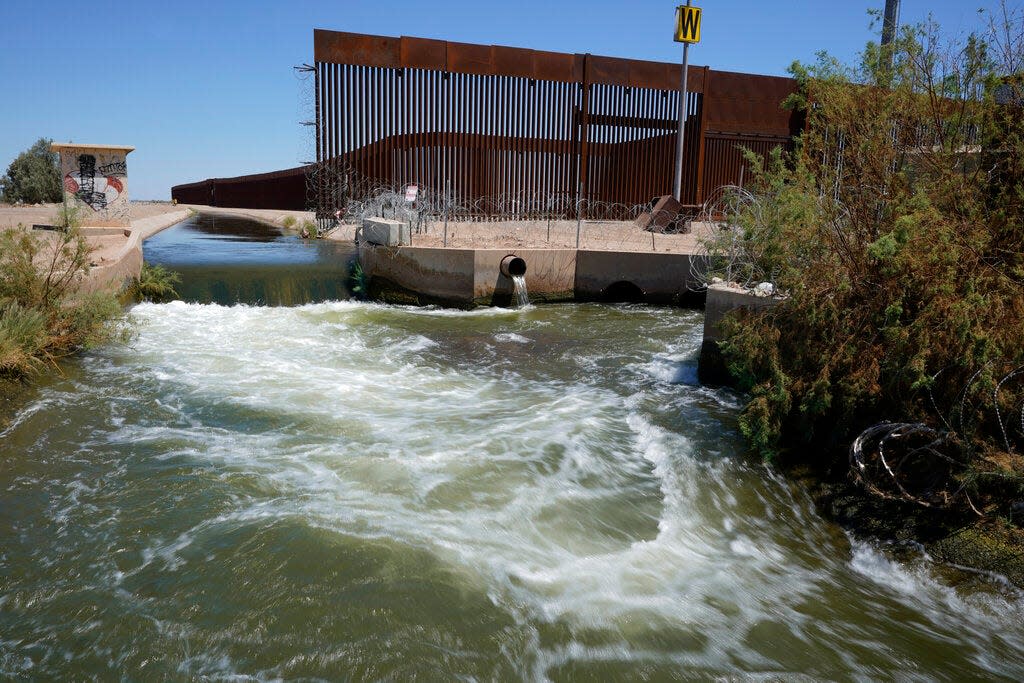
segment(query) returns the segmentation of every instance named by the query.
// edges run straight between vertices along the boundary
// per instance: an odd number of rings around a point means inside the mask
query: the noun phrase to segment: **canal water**
[[[179,273],[183,282],[176,288],[184,301],[230,305],[244,302],[253,305],[290,306],[313,301],[348,299],[346,263],[353,256],[351,246],[328,240],[303,240],[295,234],[254,221],[234,216],[198,214],[181,224],[157,234],[144,242],[144,257],[147,262],[160,264]]]
[[[330,300],[287,306],[210,303],[206,293],[199,300],[132,308],[139,335],[131,346],[110,346],[74,360],[30,390],[0,430],[0,678],[69,679],[587,680],[780,679],[1018,680],[1024,677],[1024,597],[995,578],[942,572],[920,557],[898,562],[883,550],[851,539],[817,515],[804,492],[746,456],[736,426],[737,396],[697,385],[695,367],[702,321],[701,312],[640,306],[560,305],[465,312]],[[174,243],[175,264],[194,278],[215,282],[228,267],[210,260],[209,234],[194,223],[176,228],[151,244]],[[293,250],[317,273],[320,252],[277,235],[257,248]]]

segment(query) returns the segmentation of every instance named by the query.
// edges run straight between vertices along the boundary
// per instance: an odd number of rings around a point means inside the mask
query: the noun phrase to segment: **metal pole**
[[[444,214],[444,235],[443,246],[447,248],[448,226],[448,217],[450,197],[449,198],[450,190],[450,181],[446,179],[445,188],[444,205],[445,203]]]
[[[883,21],[881,44],[884,46],[892,43],[898,29],[900,4],[899,0],[886,0]]]
[[[899,24],[900,0],[886,0],[882,28],[880,56],[881,62],[879,66],[886,71],[892,71],[893,51],[891,45],[896,35]]]
[[[682,81],[680,94],[679,117],[673,196],[677,201],[681,202],[684,145],[685,141],[685,126],[687,115],[687,98],[688,54],[689,43],[684,41],[682,71]],[[687,7],[691,6],[692,0],[687,0]]]
[[[576,248],[578,251],[580,243],[581,221],[581,205],[582,201],[581,200],[577,202],[577,220],[576,243]]]

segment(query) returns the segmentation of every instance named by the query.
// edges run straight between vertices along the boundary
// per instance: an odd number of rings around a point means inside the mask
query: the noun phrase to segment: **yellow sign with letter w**
[[[674,41],[678,42],[695,43],[700,43],[700,36],[702,9],[686,5],[677,6]]]

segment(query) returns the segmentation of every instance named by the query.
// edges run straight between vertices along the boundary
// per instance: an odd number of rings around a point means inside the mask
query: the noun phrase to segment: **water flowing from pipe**
[[[523,308],[529,306],[530,302],[526,283],[524,275],[512,275],[513,285],[513,297],[517,308]]]

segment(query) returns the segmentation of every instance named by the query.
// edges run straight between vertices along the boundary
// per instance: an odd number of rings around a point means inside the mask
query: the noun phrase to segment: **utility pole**
[[[899,18],[900,0],[886,0],[883,21],[880,47],[881,59],[883,63],[879,65],[884,67],[887,72],[891,71],[893,56],[891,45],[895,38],[899,24]]]

